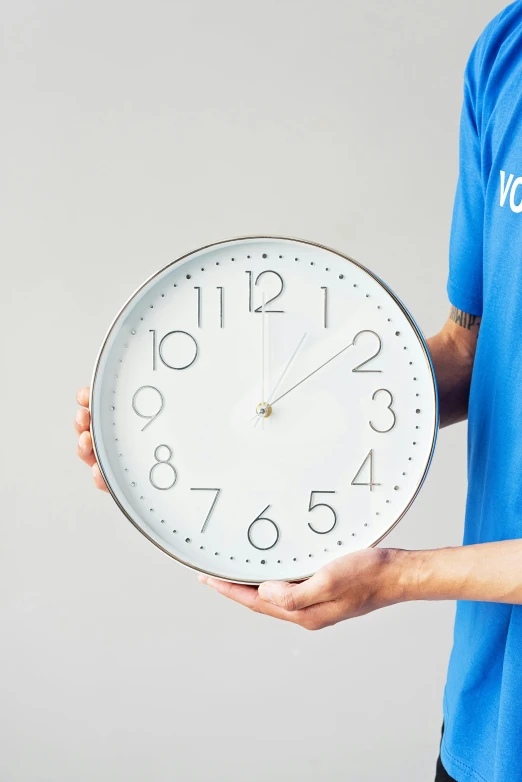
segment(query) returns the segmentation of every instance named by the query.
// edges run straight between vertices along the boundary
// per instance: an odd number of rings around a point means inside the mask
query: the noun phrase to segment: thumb
[[[258,594],[261,599],[271,603],[287,611],[292,612],[303,609],[321,601],[313,578],[300,583],[292,583],[281,581],[270,581],[262,583],[258,589]]]

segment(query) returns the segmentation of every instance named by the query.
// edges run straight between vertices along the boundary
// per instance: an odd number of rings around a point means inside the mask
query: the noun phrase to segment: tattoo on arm
[[[456,324],[470,331],[475,326],[479,327],[481,322],[481,316],[470,314],[463,311],[453,306],[451,308],[450,317]]]

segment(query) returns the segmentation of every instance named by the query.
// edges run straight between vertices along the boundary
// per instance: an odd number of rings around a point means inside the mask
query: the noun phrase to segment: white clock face
[[[144,284],[123,308],[109,331],[96,364],[91,395],[93,441],[98,462],[111,493],[125,514],[152,542],[183,563],[221,578],[255,584],[270,579],[302,579],[337,557],[376,544],[404,514],[420,489],[433,455],[438,421],[436,385],[426,346],[410,315],[385,285],[357,263],[326,248],[290,239],[248,238],[216,244],[191,253],[166,267]]]

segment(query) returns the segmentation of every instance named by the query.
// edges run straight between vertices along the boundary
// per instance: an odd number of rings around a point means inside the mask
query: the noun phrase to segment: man
[[[269,582],[257,588],[230,584],[200,575],[200,580],[230,598],[258,612],[315,630],[405,600],[458,599],[454,642],[444,700],[444,731],[436,781],[522,782],[522,353],[519,336],[522,313],[522,0],[517,0],[492,21],[478,41],[467,64],[461,128],[461,161],[452,230],[448,292],[453,309],[441,332],[428,341],[438,381],[442,427],[469,418],[469,486],[463,547],[430,551],[366,550],[340,558],[301,584]],[[79,456],[91,466],[97,488],[106,489],[94,458],[89,430],[88,388],[77,394],[81,407],[76,416]]]

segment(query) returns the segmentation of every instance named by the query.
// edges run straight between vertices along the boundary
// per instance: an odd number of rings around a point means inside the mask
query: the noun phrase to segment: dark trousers
[[[455,780],[447,773],[442,764],[441,758],[439,753],[439,757],[437,761],[435,782],[455,782]],[[441,735],[441,744],[442,742],[442,737],[444,733],[444,726],[443,724]]]
[[[452,777],[451,778],[444,768],[441,761],[440,754],[437,762],[435,782],[456,782]]]

